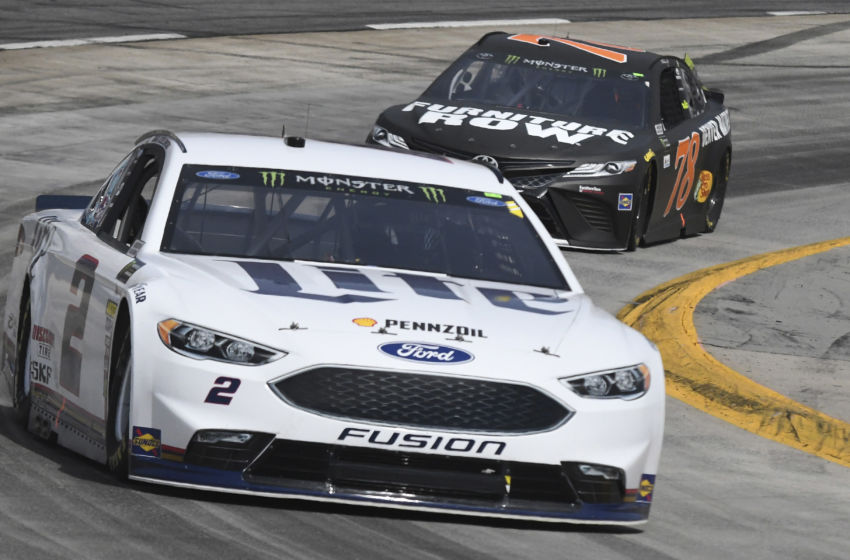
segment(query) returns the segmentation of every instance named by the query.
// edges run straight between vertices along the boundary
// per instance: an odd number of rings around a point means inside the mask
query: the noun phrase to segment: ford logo
[[[377,347],[380,351],[393,357],[411,361],[439,364],[456,364],[468,362],[474,359],[473,355],[463,350],[451,347],[433,344],[414,342],[394,342],[392,343],[385,343]]]
[[[225,171],[215,170],[208,170],[196,172],[196,176],[208,179],[229,180],[241,178],[239,174]]]

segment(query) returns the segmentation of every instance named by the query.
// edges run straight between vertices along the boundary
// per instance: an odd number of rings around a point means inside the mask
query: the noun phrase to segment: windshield
[[[366,265],[440,273],[471,278],[568,290],[566,282],[538,234],[514,200],[509,196],[451,187],[397,182],[379,179],[287,170],[186,165],[181,172],[162,244],[162,251],[195,254]]]
[[[612,122],[625,127],[642,127],[646,125],[649,86],[642,75],[625,74],[602,68],[592,68],[542,60],[533,60],[515,55],[495,55],[494,59],[483,60],[470,56],[461,57],[427,89],[422,97],[455,102],[463,101],[556,114],[582,120]]]

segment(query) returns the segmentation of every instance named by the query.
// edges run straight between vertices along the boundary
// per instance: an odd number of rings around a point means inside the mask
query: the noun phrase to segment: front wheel
[[[651,165],[645,175],[639,192],[637,194],[637,198],[633,212],[631,228],[629,235],[627,247],[627,251],[634,251],[637,247],[643,243],[648,221],[649,206],[649,202],[654,182],[654,169]]]
[[[731,167],[731,155],[729,151],[726,151],[721,162],[718,172],[716,182],[706,204],[705,222],[703,232],[710,233],[715,230],[720,217],[723,205]]]
[[[113,347],[112,362],[110,372],[106,430],[107,466],[120,480],[126,480],[129,473],[129,424],[130,402],[130,383],[132,375],[132,367],[130,337],[129,329],[123,329],[118,336],[117,340]]]

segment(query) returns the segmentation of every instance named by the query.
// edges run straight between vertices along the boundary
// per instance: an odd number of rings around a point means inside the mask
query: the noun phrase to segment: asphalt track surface
[[[98,465],[43,443],[9,425],[8,396],[0,393],[0,558],[150,557],[219,558],[473,558],[530,557],[573,558],[846,558],[850,545],[850,470],[837,462],[755,435],[670,397],[663,455],[649,525],[622,530],[493,521],[295,502],[236,498],[115,482]],[[143,130],[162,128],[277,134],[282,121],[290,131],[324,139],[360,141],[383,106],[416,97],[431,77],[486,29],[363,31],[252,36],[0,52],[0,240],[0,271],[8,270],[18,217],[30,210],[35,193],[89,193]],[[557,30],[581,37],[631,44],[695,58],[704,81],[725,90],[732,114],[734,151],[731,191],[717,232],[617,255],[569,252],[567,256],[589,294],[612,314],[637,303],[639,294],[704,268],[850,234],[846,136],[848,108],[850,16],[764,17],[760,17],[568,24]],[[850,247],[841,247],[756,271],[713,290],[691,310],[702,347],[731,368],[789,398],[844,422],[850,421]],[[4,35],[2,42],[125,34],[125,29],[98,28],[80,35]],[[149,23],[145,31],[169,30]]]

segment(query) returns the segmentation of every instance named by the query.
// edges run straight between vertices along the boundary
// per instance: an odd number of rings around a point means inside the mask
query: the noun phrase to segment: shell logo
[[[710,171],[704,170],[700,172],[697,185],[694,196],[695,200],[699,203],[705,203],[711,192],[713,185],[713,175]]]
[[[651,495],[654,487],[653,483],[645,478],[640,481],[640,485],[639,492],[640,496],[644,498]]]
[[[377,321],[371,318],[356,318],[351,321],[359,326],[364,327],[372,327],[376,325]]]

